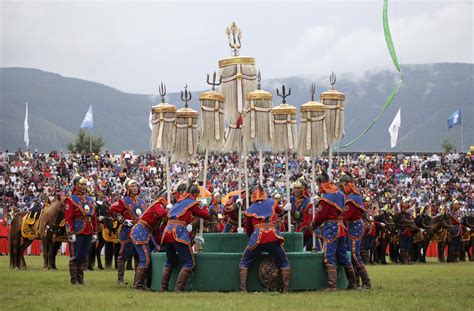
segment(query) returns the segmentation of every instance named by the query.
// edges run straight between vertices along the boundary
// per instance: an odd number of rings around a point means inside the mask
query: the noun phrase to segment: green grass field
[[[68,257],[58,256],[58,271],[42,271],[42,257],[26,257],[29,270],[15,271],[9,269],[8,257],[2,256],[0,260],[0,310],[9,310],[156,310],[280,310],[405,310],[409,309],[428,310],[472,310],[474,305],[474,263],[441,264],[434,261],[424,264],[417,264],[408,266],[394,265],[377,265],[368,267],[374,288],[369,291],[339,291],[335,293],[317,292],[297,292],[286,295],[275,293],[187,293],[183,294],[150,292],[135,292],[130,286],[122,287],[115,286],[116,272],[112,270],[85,272],[85,286],[70,286],[67,267]],[[126,271],[126,278],[129,283],[133,280],[133,271]]]

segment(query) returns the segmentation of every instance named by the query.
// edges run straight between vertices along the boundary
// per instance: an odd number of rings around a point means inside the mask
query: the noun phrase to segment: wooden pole
[[[289,170],[288,149],[286,149],[285,154],[285,158],[286,176],[286,191],[287,203],[290,203],[290,194],[289,175]],[[291,211],[292,210],[288,211],[288,232],[292,232],[291,215]]]

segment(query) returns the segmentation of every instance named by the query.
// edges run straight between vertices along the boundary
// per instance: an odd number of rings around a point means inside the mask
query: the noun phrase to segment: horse
[[[98,231],[98,239],[96,243],[92,243],[89,253],[88,270],[94,271],[95,261],[97,257],[98,270],[103,270],[104,268],[102,264],[101,255],[102,248],[105,246],[105,252],[106,268],[111,268],[113,257],[117,263],[117,260],[120,247],[118,243],[118,232],[119,226],[108,213],[109,205],[98,201],[97,204],[97,210],[99,218]]]
[[[438,260],[443,263],[445,260],[444,252],[445,248],[449,244],[448,233],[448,229],[452,227],[452,222],[451,218],[448,214],[444,213],[433,218],[433,227],[432,225],[433,234],[432,241],[437,242],[438,246]]]
[[[431,240],[433,236],[433,232],[432,225],[433,224],[432,217],[426,213],[418,214],[415,219],[415,223],[417,227],[425,230],[425,234],[419,232],[415,238],[413,247],[414,251],[414,261],[417,261],[426,263],[426,253],[428,249]]]
[[[398,233],[400,233],[408,229],[414,235],[419,231],[417,225],[416,227],[415,221],[408,212],[404,211],[399,213],[395,215],[393,219]],[[414,261],[413,254],[413,238],[411,247],[409,248],[407,261]],[[394,249],[392,256],[400,256],[404,264],[403,257],[399,252],[400,246],[400,241],[397,246],[399,250],[395,251]]]
[[[469,250],[471,249],[474,254],[474,215],[465,215],[462,220],[462,223],[465,228],[469,228],[471,230],[463,229],[462,249],[461,247],[460,259],[461,261],[465,261],[466,257],[465,257],[467,252],[468,260],[470,261],[474,261],[474,256],[470,254]]]
[[[64,209],[63,207],[65,198],[56,198],[50,205],[46,205],[42,210],[40,216],[32,222],[28,212],[20,212],[15,215],[12,220],[10,230],[10,269],[26,269],[26,262],[24,258],[24,253],[28,246],[36,239],[42,240],[43,249],[43,257],[44,261],[43,268],[48,270],[52,269],[56,270],[56,256],[62,242],[67,240],[64,227],[60,225],[64,219]],[[27,223],[28,220],[32,223]]]
[[[376,241],[374,253],[374,257],[373,261],[378,263],[387,264],[386,259],[386,255],[385,257],[387,246],[391,239],[391,237],[395,231],[395,226],[392,214],[384,210],[383,212],[373,218],[377,222],[385,224],[385,226],[376,226]]]

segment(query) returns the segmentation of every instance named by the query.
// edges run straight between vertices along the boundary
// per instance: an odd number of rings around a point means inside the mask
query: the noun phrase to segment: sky
[[[300,75],[317,76],[327,75],[332,71],[359,74],[369,70],[394,69],[385,43],[382,24],[383,0],[357,1],[309,1],[305,2],[285,1],[216,1],[212,2],[192,1],[48,1],[0,1],[0,67],[29,67],[57,73],[63,75],[102,83],[125,92],[144,94],[157,94],[159,82],[165,82],[169,92],[178,91],[187,83],[192,91],[206,89],[206,74],[218,70],[217,60],[230,56],[225,28],[235,21],[242,31],[241,56],[254,56],[264,79],[281,78]],[[395,47],[401,64],[445,62],[458,62],[473,63],[473,0],[416,1],[389,0],[389,20]]]

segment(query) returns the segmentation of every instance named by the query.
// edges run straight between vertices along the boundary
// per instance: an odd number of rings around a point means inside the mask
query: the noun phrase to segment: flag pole
[[[461,153],[463,152],[463,148],[464,144],[463,139],[463,129],[462,112],[462,106],[461,106],[459,115],[460,115],[461,122],[460,122],[461,138]]]

